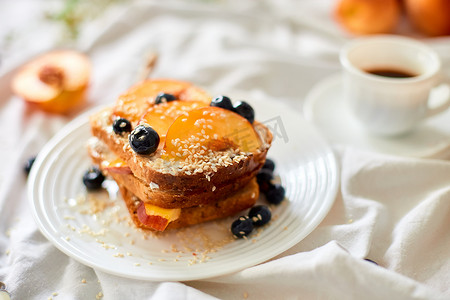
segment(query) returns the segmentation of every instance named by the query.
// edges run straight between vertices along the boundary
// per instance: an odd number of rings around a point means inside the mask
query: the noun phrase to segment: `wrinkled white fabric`
[[[9,86],[15,68],[31,56],[56,46],[58,28],[38,17],[45,1],[0,2],[0,32],[2,39],[12,27],[18,36],[7,45],[3,44],[0,86],[0,267],[0,280],[6,284],[14,299],[94,299],[101,296],[105,299],[408,299],[450,299],[450,162],[442,160],[426,160],[388,156],[359,150],[347,145],[333,146],[340,166],[341,185],[332,209],[320,225],[305,239],[287,251],[265,263],[229,275],[192,282],[144,282],[109,275],[78,263],[58,250],[42,236],[32,218],[26,193],[26,179],[21,168],[27,158],[36,154],[53,135],[77,114],[64,117],[46,114],[26,107],[22,100],[12,95]],[[302,101],[313,84],[339,69],[337,54],[340,47],[348,38],[329,18],[333,1],[253,1],[207,2],[138,1],[111,8],[102,18],[85,25],[75,46],[86,52],[93,61],[93,74],[88,106],[110,103],[131,84],[136,81],[146,53],[153,50],[159,54],[159,63],[151,76],[184,79],[218,93],[234,90],[256,90],[271,98],[285,102],[300,113]],[[441,54],[446,72],[450,72],[449,66],[450,40],[443,38],[429,42]],[[362,259],[374,259],[379,267]]]

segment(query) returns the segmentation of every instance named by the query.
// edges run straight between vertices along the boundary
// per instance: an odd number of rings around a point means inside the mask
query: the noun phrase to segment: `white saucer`
[[[305,117],[315,125],[329,141],[334,144],[348,144],[362,149],[389,154],[415,157],[432,158],[450,158],[450,110],[427,120],[422,123],[412,132],[401,136],[393,137],[380,137],[371,135],[366,132],[348,109],[347,103],[343,97],[341,82],[341,74],[336,74],[322,81],[315,85],[307,96],[303,108]]]

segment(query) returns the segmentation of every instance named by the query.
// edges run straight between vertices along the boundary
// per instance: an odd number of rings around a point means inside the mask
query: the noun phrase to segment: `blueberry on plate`
[[[235,110],[230,99],[226,96],[220,95],[222,96],[218,96],[212,99],[210,106],[218,107],[226,109],[231,111],[235,111]]]
[[[113,130],[116,134],[120,134],[126,132],[131,132],[132,128],[131,124],[127,119],[123,118],[118,118],[114,120],[113,125]]]
[[[256,176],[258,184],[259,183],[266,182],[270,181],[274,179],[274,176],[272,171],[268,169],[261,169]]]
[[[255,119],[255,114],[254,110],[247,102],[243,101],[238,101],[234,107],[235,111],[236,112],[240,115],[245,118],[246,118],[252,125]]]
[[[29,158],[26,162],[24,166],[24,171],[27,175],[29,174],[34,163],[36,158],[36,156],[33,156]]]
[[[274,204],[276,205],[281,203],[284,199],[285,195],[285,189],[279,184],[272,184],[269,188],[265,193],[266,198],[269,203]]]
[[[273,172],[275,168],[275,164],[274,161],[268,158],[266,158],[266,160],[262,168],[263,169],[267,169]]]
[[[88,170],[87,170],[83,176],[83,182],[84,184],[88,190],[93,190],[100,189],[105,178],[101,171],[97,168],[93,167]]]
[[[372,263],[376,265],[377,265],[379,264],[374,261],[370,259],[366,258],[364,260]]]
[[[252,207],[249,212],[249,217],[252,221],[254,226],[258,226],[256,227],[262,226],[268,223],[271,219],[271,213],[270,208],[264,205],[258,205],[253,207]]]
[[[155,104],[160,104],[165,102],[169,102],[177,100],[177,99],[174,95],[162,92],[158,94],[155,99]]]
[[[152,128],[146,124],[142,124],[137,126],[131,133],[129,136],[129,142],[131,147],[136,153],[141,154],[146,154],[144,155],[150,154],[156,151],[160,142],[160,138],[157,132]]]
[[[232,223],[231,228],[232,234],[237,238],[242,238],[248,236],[253,230],[253,221],[247,216],[241,216],[236,220]]]
[[[271,182],[274,178],[273,172],[271,170],[267,169],[261,169],[256,176],[257,182],[259,186],[260,191],[264,193],[269,190],[270,186],[274,185]]]

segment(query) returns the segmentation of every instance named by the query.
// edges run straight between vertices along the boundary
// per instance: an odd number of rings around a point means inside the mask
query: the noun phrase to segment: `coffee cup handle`
[[[426,118],[433,116],[442,112],[446,110],[450,107],[450,85],[445,83],[444,83],[434,88],[433,88],[432,92],[430,92],[430,99],[431,97],[432,93],[437,93],[436,99],[433,99],[433,102],[437,102],[437,104],[431,107],[429,102],[428,104],[428,109],[426,114],[425,117]]]

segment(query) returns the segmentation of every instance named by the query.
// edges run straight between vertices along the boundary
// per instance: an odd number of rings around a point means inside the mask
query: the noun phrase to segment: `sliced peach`
[[[191,85],[180,93],[177,98],[183,101],[199,101],[209,105],[211,101],[211,96],[203,90],[195,86]]]
[[[163,103],[156,105],[151,106],[140,120],[139,123],[146,123],[149,125],[159,134],[160,138],[164,138],[166,135],[169,128],[176,118],[181,115],[191,110],[207,106],[209,105],[203,102],[199,101],[170,101],[172,102]]]
[[[128,165],[121,159],[117,157],[118,158],[113,159],[109,161],[106,160],[102,161],[102,167],[108,172],[116,173],[121,174],[132,174],[132,172]]]
[[[79,52],[68,50],[50,52],[39,57],[26,64],[14,77],[12,83],[12,88],[15,93],[23,98],[29,103],[43,110],[54,113],[67,113],[73,110],[84,102],[86,92],[90,78],[91,66],[88,58]]]
[[[162,92],[171,94],[184,101],[199,101],[209,105],[211,98],[205,91],[191,85],[191,83],[181,81],[164,79],[154,79],[140,82],[131,88],[124,94],[119,97],[114,108],[114,115],[125,118],[133,122],[137,122],[142,116],[143,112],[147,111],[149,107],[153,105],[155,97]]]
[[[181,212],[181,208],[175,209],[167,209],[146,203],[141,202],[137,209],[137,214],[138,218],[142,224],[146,226],[154,229],[158,231],[164,231],[169,223],[179,218]]]
[[[204,154],[206,150],[219,151],[233,148],[237,148],[245,152],[254,152],[261,146],[261,142],[251,123],[246,119],[236,113],[221,108],[210,106],[192,110],[183,115],[179,116],[170,127],[167,133],[164,147],[165,155],[169,158],[181,158],[196,153]]]

